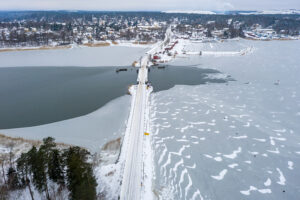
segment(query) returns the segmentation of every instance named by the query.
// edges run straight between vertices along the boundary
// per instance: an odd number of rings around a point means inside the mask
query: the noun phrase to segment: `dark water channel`
[[[11,67],[9,68],[0,68],[0,129],[34,126],[69,119],[87,114],[96,110],[115,98],[126,95],[128,86],[136,83],[137,73],[136,69],[128,66],[126,71],[115,72],[119,68],[113,67]],[[201,69],[190,67],[167,66],[164,68],[155,67],[150,69],[149,79],[154,87],[156,91],[165,90],[170,88],[177,84],[194,85],[203,84],[207,82],[225,82],[227,80],[213,79],[206,78],[208,74],[219,73],[218,71],[209,69]]]
[[[224,83],[231,79],[230,78],[229,76],[227,79],[222,79],[210,78],[209,75],[217,74],[221,73],[219,71],[212,69],[198,68],[194,67],[172,66],[159,66],[155,67],[151,67],[149,75],[149,79],[154,88],[154,91],[168,90],[176,85],[196,85],[208,83]]]

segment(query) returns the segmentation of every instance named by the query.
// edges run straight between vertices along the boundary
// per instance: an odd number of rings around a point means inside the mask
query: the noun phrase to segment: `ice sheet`
[[[124,134],[127,119],[129,114],[130,104],[130,96],[126,95],[118,98],[110,102],[96,111],[84,116],[62,121],[44,125],[31,127],[23,128],[0,130],[0,133],[11,136],[16,137],[21,137],[29,139],[35,139],[39,140],[45,137],[51,136],[55,138],[57,142],[63,142],[69,144],[82,146],[87,148],[93,152],[99,151],[103,144]]]
[[[113,46],[106,47],[75,47],[71,49],[49,50],[20,51],[12,52],[4,52],[0,53],[0,67],[12,67],[35,66],[129,66],[136,60],[140,59],[141,56],[147,51],[148,47],[143,48],[139,47]]]
[[[176,86],[169,90],[153,94],[151,107],[153,132],[153,148],[155,149],[156,189],[160,192],[162,197],[170,193],[174,194],[174,199],[192,199],[194,194],[199,193],[205,199],[285,199],[296,200],[299,196],[300,187],[299,183],[300,175],[297,171],[300,165],[300,157],[299,153],[300,145],[300,120],[299,116],[300,108],[300,67],[299,63],[300,41],[281,41],[261,42],[243,40],[220,43],[192,44],[184,47],[192,51],[198,51],[202,49],[212,51],[238,51],[245,48],[253,48],[254,52],[241,56],[193,56],[175,59],[171,65],[186,66],[196,65],[201,68],[213,68],[230,75],[236,80],[227,84],[211,84],[195,86]],[[181,152],[176,155],[172,152]]]

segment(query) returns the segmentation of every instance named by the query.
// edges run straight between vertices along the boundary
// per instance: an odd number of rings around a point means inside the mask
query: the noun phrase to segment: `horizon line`
[[[79,10],[75,9],[0,9],[0,13],[2,11],[63,11],[76,12],[81,11],[108,12],[168,12],[172,11],[181,12],[199,12],[203,11],[218,12],[238,11],[248,11],[246,12],[253,11],[281,11],[294,10],[299,11],[299,9],[289,8],[291,9],[267,9],[259,10],[253,9],[249,10],[245,9],[238,9],[220,10],[191,10],[193,9],[187,10],[174,9],[166,10],[124,10],[94,10],[82,9],[84,10],[78,9]]]

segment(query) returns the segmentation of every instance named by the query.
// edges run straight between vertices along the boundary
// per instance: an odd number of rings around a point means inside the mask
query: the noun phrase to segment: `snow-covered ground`
[[[124,133],[126,124],[130,109],[130,96],[126,95],[118,98],[110,102],[96,111],[84,116],[49,124],[31,127],[1,130],[0,133],[14,137],[20,137],[28,139],[40,140],[46,137],[50,136],[55,138],[57,142],[63,142],[67,144],[77,145],[88,149],[93,152],[99,152],[103,144],[113,139],[120,137]]]
[[[225,84],[211,84],[195,86],[176,86],[169,90],[152,94],[152,103],[150,112],[153,138],[154,159],[156,174],[156,193],[163,199],[284,199],[295,200],[299,198],[300,192],[299,175],[300,163],[300,78],[300,67],[299,63],[300,41],[274,41],[268,42],[240,40],[236,40],[220,43],[193,43],[185,46],[186,51],[237,51],[252,48],[246,55],[223,56],[219,55],[195,55],[182,58],[178,56],[171,65],[188,66],[195,65],[201,68],[213,68],[230,75],[236,80]]]
[[[9,157],[10,151],[12,154],[12,161],[15,163],[22,153],[29,151],[33,145],[37,146],[38,147],[41,143],[41,141],[33,140],[25,140],[21,138],[14,138],[5,136],[1,134],[0,135],[0,155],[1,161],[3,165],[4,170],[4,174],[7,174],[9,166]],[[10,200],[20,200],[18,199],[27,200],[31,200],[31,196],[27,187],[25,189],[10,191],[7,199]],[[36,188],[32,186],[33,193],[34,197],[34,199],[46,199],[45,195],[38,192]],[[57,191],[57,185],[54,183],[49,181],[49,186],[48,184],[50,194],[58,194]],[[60,195],[57,196],[57,199],[67,199],[68,193],[69,192],[65,189],[64,188]],[[4,183],[5,179],[3,175],[2,166],[1,166],[0,185],[2,186]],[[70,146],[63,144],[58,144],[58,148],[63,149],[67,148]],[[4,198],[3,196],[0,197]]]
[[[86,148],[93,153],[97,152],[99,154],[95,154],[94,160],[97,165],[95,169],[95,174],[98,184],[97,191],[108,197],[114,197],[118,196],[119,191],[120,173],[120,165],[111,164],[116,161],[119,151],[119,141],[125,130],[130,108],[130,97],[128,95],[117,98],[96,111],[87,115],[63,121],[39,126],[24,128],[0,130],[0,132],[8,136],[25,138],[28,139],[40,140],[49,136],[56,138],[56,142],[61,142],[73,145],[77,145]],[[9,153],[9,145],[12,140],[15,144],[13,150],[16,160],[20,155],[22,153],[28,151],[32,145],[40,144],[36,141],[19,139],[13,139],[0,135],[0,155]],[[31,199],[29,192],[27,188],[23,190],[17,190],[10,193],[10,200],[20,199],[29,200]],[[34,187],[34,199],[47,199],[44,195],[39,193]],[[62,199],[67,199],[68,193],[65,189],[62,193]],[[55,188],[56,185],[50,183],[50,188]],[[2,177],[0,175],[0,184],[3,183]],[[6,166],[6,172],[8,167]]]
[[[133,61],[137,60],[149,49],[149,45],[144,46],[140,45],[129,44],[125,44],[121,43],[123,44],[113,46],[101,47],[91,47],[75,46],[70,49],[40,50],[28,51],[2,52],[0,54],[0,67],[12,67],[35,66],[130,66],[133,62]]]

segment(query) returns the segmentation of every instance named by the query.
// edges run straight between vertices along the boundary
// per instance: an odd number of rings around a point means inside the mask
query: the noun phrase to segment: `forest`
[[[33,200],[35,199],[35,192],[39,193],[39,197],[44,197],[48,200],[59,199],[63,199],[67,196],[70,200],[93,200],[97,198],[96,187],[97,185],[95,177],[93,173],[93,169],[90,158],[90,153],[86,150],[79,147],[73,146],[64,149],[58,148],[53,138],[50,137],[43,139],[43,143],[38,147],[33,146],[28,152],[23,153],[17,158],[15,158],[11,151],[6,157],[1,157],[0,163],[1,165],[4,184],[0,185],[0,199],[3,200],[8,199],[9,194],[21,190],[28,190],[31,198]]]

